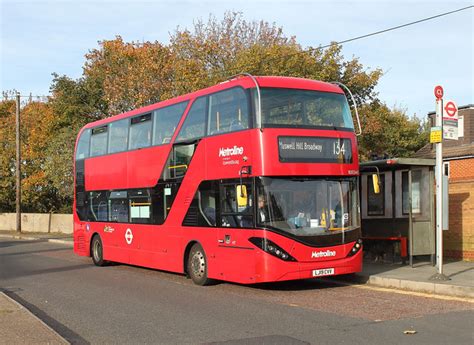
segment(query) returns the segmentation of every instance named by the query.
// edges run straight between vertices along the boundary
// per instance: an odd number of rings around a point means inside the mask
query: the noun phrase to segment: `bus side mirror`
[[[247,191],[246,185],[237,185],[236,188],[237,201],[238,207],[246,207],[247,205],[248,200]]]
[[[379,194],[380,192],[380,188],[379,175],[377,174],[372,174],[373,189],[375,194]]]

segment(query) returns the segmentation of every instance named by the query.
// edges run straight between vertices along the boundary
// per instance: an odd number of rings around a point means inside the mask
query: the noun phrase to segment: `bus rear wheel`
[[[103,247],[101,239],[99,235],[95,235],[92,240],[91,247],[91,254],[94,265],[99,266],[103,266],[107,263],[106,262],[103,258]]]
[[[197,243],[192,246],[189,254],[187,264],[187,272],[188,274],[195,284],[202,286],[208,285],[212,283],[212,280],[208,278],[207,273],[207,260],[206,255],[201,245]]]

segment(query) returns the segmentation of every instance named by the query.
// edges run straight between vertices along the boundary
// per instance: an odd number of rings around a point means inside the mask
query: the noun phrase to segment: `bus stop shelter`
[[[360,163],[361,220],[362,234],[366,249],[376,255],[384,255],[391,251],[393,259],[398,254],[404,262],[408,257],[411,265],[413,265],[413,256],[424,255],[430,255],[432,264],[434,264],[435,250],[434,173],[435,160],[431,159],[391,158]],[[375,193],[373,182],[373,174],[379,174],[379,193]]]

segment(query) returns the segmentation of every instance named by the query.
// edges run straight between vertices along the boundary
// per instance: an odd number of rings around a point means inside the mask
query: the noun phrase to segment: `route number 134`
[[[344,142],[341,143],[341,141],[338,141],[333,143],[333,151],[334,155],[340,155],[342,152],[343,156],[345,153],[345,149]]]

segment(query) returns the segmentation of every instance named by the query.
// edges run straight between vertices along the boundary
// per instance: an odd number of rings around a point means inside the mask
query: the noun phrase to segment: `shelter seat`
[[[372,240],[377,241],[375,240],[386,241],[399,241],[400,243],[400,255],[404,262],[405,260],[403,259],[407,258],[408,254],[407,243],[407,237],[390,237],[370,236],[365,236],[364,235],[363,240]]]

